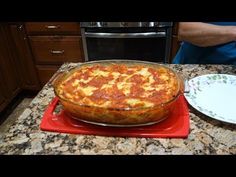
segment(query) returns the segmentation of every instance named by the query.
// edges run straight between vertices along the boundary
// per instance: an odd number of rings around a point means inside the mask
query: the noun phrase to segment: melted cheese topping
[[[86,96],[90,96],[95,92],[93,91],[98,89],[97,88],[92,86],[89,86],[85,87],[83,88],[82,86],[81,88],[79,87],[76,88]]]
[[[107,77],[109,74],[109,72],[105,72],[98,69],[95,70],[91,72],[91,76],[102,76]]]
[[[114,64],[106,66],[101,65],[97,65],[82,67],[75,72],[63,81],[61,83],[58,87],[58,92],[59,96],[72,102],[83,105],[95,106],[107,108],[128,108],[151,107],[168,101],[175,97],[178,92],[178,81],[174,73],[170,70],[163,67],[153,68],[143,65],[138,65],[130,66]]]

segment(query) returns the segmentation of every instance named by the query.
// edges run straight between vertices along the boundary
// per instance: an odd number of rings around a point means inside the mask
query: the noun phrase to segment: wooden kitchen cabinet
[[[15,66],[16,65],[13,65],[11,60],[8,58],[4,56],[4,58],[3,59],[1,55],[0,57],[0,65],[1,65],[0,69],[3,75],[3,80],[1,80],[1,87],[5,87],[3,88],[7,91],[7,95],[10,99],[10,97],[14,97],[20,90],[21,89],[20,86],[19,80],[18,80],[16,71]]]
[[[7,88],[8,94],[13,95],[15,95],[20,89],[20,81],[17,76],[16,66],[14,62],[14,54],[12,51],[12,47],[10,41],[10,36],[7,24],[2,26],[0,26],[0,39],[5,42],[0,42],[0,68],[2,72],[4,82],[2,82],[5,87]]]
[[[7,97],[6,99],[5,87],[3,87],[3,84],[0,84],[0,112],[5,108],[7,101],[6,103],[7,99],[6,101]],[[0,80],[3,81],[3,78],[0,71]]]
[[[0,25],[0,40],[1,38],[0,47],[0,60],[1,82],[0,86],[1,88],[0,90],[1,94],[0,103],[1,101],[0,112],[21,90],[21,81],[18,76],[16,69],[17,66],[14,61],[14,56],[15,58],[14,52],[12,47],[11,38],[10,32],[7,23],[6,25],[5,23]]]
[[[1,111],[1,106],[5,101],[6,98],[5,97],[4,90],[3,92],[3,87],[0,87],[0,109]]]
[[[2,112],[2,111],[5,107],[6,102],[6,98],[4,97],[2,88],[0,86],[0,112]]]
[[[42,88],[51,77],[63,63],[68,62],[83,62],[84,58],[81,35],[79,23],[77,22],[26,22],[25,25],[26,31],[29,39],[31,50],[33,55],[34,61],[38,74],[41,86]]]
[[[35,65],[33,61],[33,57],[30,48],[25,31],[24,25],[21,23],[15,23],[13,24],[9,24],[9,26],[13,42],[13,45],[15,45],[16,59],[15,63],[18,64],[16,68],[20,77],[19,76],[19,80],[21,80],[22,85],[22,89],[33,90],[31,91],[36,91],[40,89],[40,85],[38,76],[37,74]]]
[[[30,36],[30,40],[33,53],[34,53],[35,61],[38,64],[61,64],[64,62],[69,62],[67,61],[74,62],[81,62],[83,59],[82,48],[82,42],[81,37],[77,36]]]
[[[2,112],[16,96],[23,90],[38,91],[47,83],[52,76],[64,62],[80,62],[84,61],[83,51],[79,23],[73,22],[31,22],[27,23],[15,22],[10,22],[8,23],[0,23],[0,78],[1,82],[0,87],[0,112]]]

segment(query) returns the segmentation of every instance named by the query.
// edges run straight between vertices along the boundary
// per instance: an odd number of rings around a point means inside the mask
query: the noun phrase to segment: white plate
[[[222,74],[207,74],[209,75],[204,75],[196,77],[190,80],[189,81],[190,92],[184,94],[189,104],[202,113],[208,116],[218,120],[230,123],[236,124],[236,76],[232,75]]]

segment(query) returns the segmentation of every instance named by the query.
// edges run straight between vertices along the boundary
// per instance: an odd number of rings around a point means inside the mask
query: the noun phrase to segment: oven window
[[[150,61],[159,62],[164,62],[165,58],[166,39],[165,37],[149,38],[95,38],[89,37],[87,38],[86,39],[87,45],[88,59],[91,60],[114,59],[129,59]]]

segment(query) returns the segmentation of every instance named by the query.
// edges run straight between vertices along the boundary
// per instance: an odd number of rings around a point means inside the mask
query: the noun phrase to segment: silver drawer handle
[[[51,50],[51,53],[54,54],[63,54],[64,52],[64,50]]]
[[[89,32],[85,32],[85,36],[87,37],[102,38],[147,38],[154,37],[152,38],[160,37],[164,37],[166,36],[166,32],[164,31],[160,31],[158,32],[152,32],[136,33],[101,33],[97,32],[99,33]]]
[[[60,28],[60,25],[46,25],[45,28],[50,29],[55,29]]]

